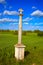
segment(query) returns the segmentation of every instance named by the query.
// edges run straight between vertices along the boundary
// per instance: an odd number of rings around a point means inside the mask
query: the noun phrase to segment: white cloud
[[[32,9],[36,9],[36,7],[34,6],[32,6]]]
[[[8,6],[9,9],[13,8],[11,7],[13,6]],[[4,8],[7,8],[7,5],[4,5]],[[6,1],[6,3],[7,3],[7,2]]]
[[[2,18],[1,20],[0,18],[0,22],[18,22],[19,20],[20,19],[16,19],[8,18]],[[28,17],[22,20],[23,21],[28,21],[32,20],[32,18],[28,18]],[[26,22],[23,24],[28,24],[28,22]]]
[[[37,26],[32,27],[35,29],[39,29],[40,26],[37,25]]]
[[[34,30],[39,29],[40,26],[36,25],[37,26],[31,25],[30,24],[29,29]]]
[[[43,12],[39,10],[34,11],[31,15],[32,16],[37,16],[38,17],[43,16]]]
[[[24,21],[29,21],[33,19],[28,17],[24,19],[22,20]]]
[[[43,22],[41,23],[38,24],[43,24]]]
[[[35,25],[42,25],[43,23],[43,22],[39,22],[41,23],[35,23]]]
[[[5,3],[5,0],[0,0],[0,3]]]
[[[30,24],[28,23],[22,23],[25,24]]]
[[[3,19],[0,19],[0,22],[17,22],[19,20],[15,19],[5,18],[1,18]]]
[[[8,6],[4,5],[4,9],[5,8]]]
[[[16,24],[19,24],[17,23],[11,23],[8,25],[12,26]]]
[[[12,6],[9,6],[9,8],[12,8]]]
[[[0,17],[2,14],[3,13],[0,13]]]
[[[6,10],[2,13],[5,15],[17,15],[20,14],[16,11],[10,11]]]
[[[43,25],[43,22],[39,22],[41,23],[34,23],[34,26],[38,26]],[[33,23],[28,24],[33,26]]]

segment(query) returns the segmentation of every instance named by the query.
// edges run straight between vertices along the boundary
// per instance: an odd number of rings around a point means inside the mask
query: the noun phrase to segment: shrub
[[[23,30],[22,35],[26,35],[26,33],[28,32],[24,31]]]
[[[39,32],[38,35],[39,36],[43,36],[43,32]]]

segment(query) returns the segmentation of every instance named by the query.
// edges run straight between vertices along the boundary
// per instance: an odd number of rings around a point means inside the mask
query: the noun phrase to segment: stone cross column
[[[19,25],[18,36],[18,44],[19,44],[23,43],[21,42],[22,40],[22,19],[23,13],[22,15],[23,10],[21,9],[19,9]]]
[[[24,58],[25,47],[26,46],[22,44],[22,19],[23,13],[22,15],[23,10],[21,9],[19,9],[19,24],[18,37],[18,42],[15,46],[15,58],[18,60],[23,60]]]

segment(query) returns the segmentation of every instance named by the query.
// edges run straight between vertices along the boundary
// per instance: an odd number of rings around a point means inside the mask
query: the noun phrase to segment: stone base
[[[16,44],[15,47],[15,58],[18,60],[23,60],[24,58],[24,52],[25,46],[22,44]]]

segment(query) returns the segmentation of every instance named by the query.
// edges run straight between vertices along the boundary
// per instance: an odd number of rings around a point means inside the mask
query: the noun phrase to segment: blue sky
[[[24,11],[23,12],[24,17],[23,15],[22,26],[23,30],[43,30],[43,0],[0,0],[0,29],[4,29],[4,30],[8,29],[13,30],[18,30],[19,18],[18,13],[19,13],[18,11],[21,7]]]

